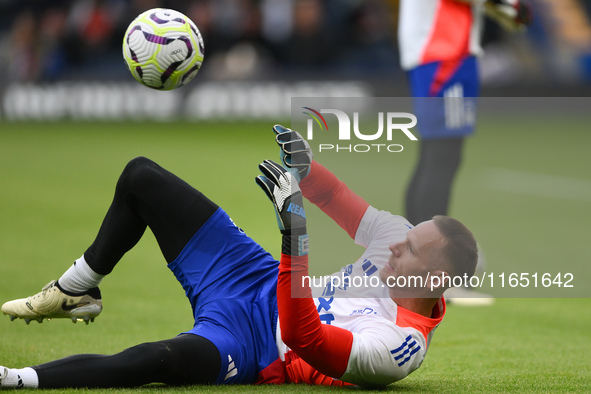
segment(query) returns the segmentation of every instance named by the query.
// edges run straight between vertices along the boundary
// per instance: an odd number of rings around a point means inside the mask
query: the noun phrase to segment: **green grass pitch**
[[[129,159],[141,155],[151,158],[188,181],[226,209],[238,225],[276,256],[280,241],[272,208],[253,180],[258,173],[257,164],[265,158],[277,159],[278,151],[272,139],[271,122],[137,123],[0,123],[0,302],[31,295],[52,279],[56,279],[92,242],[112,197],[116,178]],[[451,214],[464,221],[475,233],[486,254],[487,269],[509,269],[524,261],[534,269],[558,271],[563,266],[589,266],[590,173],[591,134],[583,127],[564,128],[560,120],[529,122],[483,119],[476,135],[467,142],[464,160],[453,194]],[[390,386],[386,391],[431,392],[591,392],[591,302],[589,298],[498,298],[492,306],[475,308],[450,305],[445,320],[438,329],[422,367],[407,378]],[[114,353],[138,343],[172,337],[192,326],[192,313],[180,287],[168,269],[149,230],[134,250],[130,251],[101,286],[105,309],[95,322],[87,326],[63,320],[26,324],[0,316],[0,365],[23,367],[78,353]],[[415,145],[405,144],[404,152],[375,158],[386,171],[357,174],[355,164],[331,154],[315,156],[342,177],[352,178],[353,188],[379,208],[402,213],[403,193],[417,153]],[[340,230],[326,232],[317,229],[326,220],[309,208],[312,249],[311,273],[330,273],[355,260],[358,251]],[[287,386],[273,387],[198,387],[178,388],[155,385],[133,390],[92,390],[96,392],[330,392],[350,390],[319,387]],[[546,174],[531,184],[520,181],[522,174]],[[558,186],[540,187],[544,179]],[[575,280],[576,285],[587,289],[590,284]],[[54,390],[70,394],[75,390]]]

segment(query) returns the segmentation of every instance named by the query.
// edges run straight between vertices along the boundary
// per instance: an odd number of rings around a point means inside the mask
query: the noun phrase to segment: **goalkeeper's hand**
[[[274,206],[277,218],[278,226],[282,234],[282,253],[286,255],[295,255],[300,256],[307,255],[308,251],[308,238],[306,226],[306,219],[302,194],[296,181],[293,175],[279,164],[269,160],[266,160],[258,166],[263,174],[256,177],[256,182],[263,190],[272,202]]]
[[[279,229],[284,234],[288,234],[298,235],[306,233],[306,219],[302,194],[300,189],[292,174],[280,165],[270,160],[266,160],[258,166],[263,174],[256,177],[256,181],[266,194],[269,199],[273,202],[277,216]]]
[[[510,31],[514,31],[523,30],[532,23],[532,13],[531,8],[528,3],[523,0],[487,0],[484,4],[486,14],[506,29]]]
[[[291,174],[295,177],[298,183],[309,174],[311,165],[313,158],[313,154],[309,144],[298,132],[280,125],[276,125],[272,128],[276,135],[276,141],[281,149],[280,156],[283,166],[288,169]]]

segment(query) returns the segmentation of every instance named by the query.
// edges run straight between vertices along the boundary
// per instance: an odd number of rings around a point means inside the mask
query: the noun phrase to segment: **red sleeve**
[[[369,205],[365,200],[348,188],[346,184],[338,179],[333,173],[317,162],[313,161],[309,175],[304,178],[299,185],[304,197],[316,205],[331,218],[354,239],[359,224]]]
[[[280,318],[282,340],[290,348],[304,361],[321,373],[338,379],[345,373],[353,341],[353,334],[347,330],[331,325],[323,324],[320,319],[314,303],[309,285],[302,286],[302,277],[308,275],[308,256],[292,256],[281,254],[277,290],[278,309]]]
[[[289,351],[285,356],[285,365],[286,378],[285,382],[299,384],[323,385],[332,386],[349,386],[353,384],[336,379],[321,373],[312,367],[298,356],[293,351]]]

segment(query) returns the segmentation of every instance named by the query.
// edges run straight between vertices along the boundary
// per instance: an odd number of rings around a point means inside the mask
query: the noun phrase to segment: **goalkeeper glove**
[[[306,226],[306,218],[303,203],[303,199],[301,191],[293,175],[280,165],[270,160],[266,160],[258,166],[263,174],[256,177],[256,182],[263,190],[272,202],[274,206],[277,218],[278,226],[282,234],[282,253],[288,255],[297,255],[299,256],[308,254],[308,238]]]
[[[281,149],[280,156],[282,163],[296,179],[298,183],[310,172],[310,168],[313,158],[313,153],[307,141],[297,132],[280,125],[276,125],[272,128],[276,135],[276,141]]]
[[[532,23],[532,13],[530,5],[522,0],[487,0],[484,5],[486,14],[491,18],[496,21],[507,30],[512,31],[522,30]]]

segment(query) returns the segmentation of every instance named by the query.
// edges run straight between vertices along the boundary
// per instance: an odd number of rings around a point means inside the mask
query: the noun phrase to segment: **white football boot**
[[[8,375],[8,371],[6,367],[0,366],[0,388],[2,388],[3,384],[3,380],[4,382]]]
[[[49,283],[37,294],[24,299],[19,299],[7,302],[2,305],[1,310],[5,315],[9,315],[11,321],[17,318],[23,318],[28,325],[32,319],[42,323],[44,318],[50,319],[55,318],[69,318],[75,323],[78,321],[83,321],[87,324],[94,321],[95,317],[99,315],[102,310],[102,304],[100,292],[98,288],[90,289],[87,293],[74,295],[67,294],[58,286],[55,280]]]
[[[9,376],[8,368],[0,366],[0,390],[5,389],[20,389],[24,387],[23,380],[19,374],[12,374],[12,376]]]

